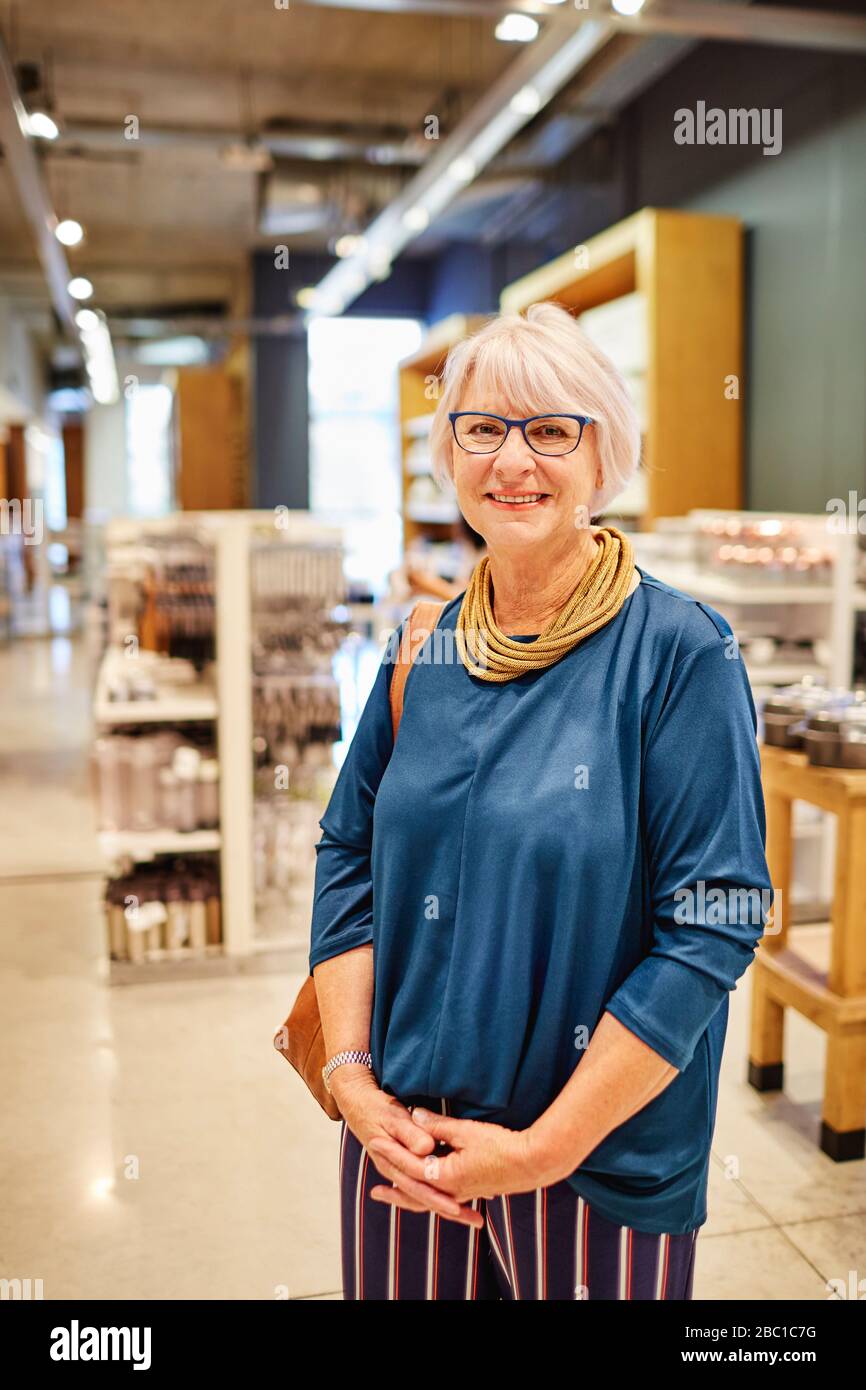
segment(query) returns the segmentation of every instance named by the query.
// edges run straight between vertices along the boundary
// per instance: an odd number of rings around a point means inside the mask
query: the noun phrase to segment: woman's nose
[[[520,428],[512,425],[505,440],[496,455],[494,467],[518,468],[524,471],[534,467],[534,457],[528,446]]]

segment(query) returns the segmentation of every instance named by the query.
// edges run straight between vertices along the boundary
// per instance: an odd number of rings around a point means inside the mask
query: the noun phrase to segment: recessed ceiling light
[[[25,118],[25,132],[34,137],[49,140],[55,140],[59,134],[59,129],[55,121],[46,112],[36,111],[27,114]]]
[[[78,311],[75,315],[75,323],[82,332],[89,332],[94,330],[99,326],[100,322],[99,316],[94,310],[85,308]]]
[[[539,30],[539,23],[529,15],[513,13],[504,16],[495,27],[495,36],[499,41],[514,42],[530,42],[536,38]]]
[[[512,98],[510,102],[510,108],[515,112],[522,115],[531,116],[537,113],[541,106],[541,97],[535,88],[531,86],[524,86]]]
[[[62,219],[55,228],[55,236],[64,246],[73,247],[79,245],[84,237],[84,230],[81,224],[73,219]]]
[[[637,14],[643,7],[645,0],[612,0],[612,8],[617,12],[625,16],[631,16]]]
[[[476,176],[477,166],[470,156],[463,155],[455,158],[449,167],[449,172],[456,181],[463,183],[468,183]]]
[[[67,286],[68,292],[73,299],[82,301],[90,298],[93,293],[93,285],[86,277],[78,276],[71,279]]]
[[[363,251],[365,245],[363,236],[359,234],[347,233],[339,237],[336,241],[334,247],[335,254],[340,258],[346,258],[353,255],[357,252]]]
[[[404,225],[409,229],[413,231],[420,232],[426,229],[429,224],[429,214],[426,209],[419,205],[417,205],[406,210],[403,215],[402,220]]]

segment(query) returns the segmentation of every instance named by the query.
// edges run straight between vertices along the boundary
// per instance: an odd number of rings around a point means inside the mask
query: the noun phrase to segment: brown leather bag
[[[321,1071],[326,1063],[325,1046],[313,975],[308,975],[286,1020],[274,1037],[274,1046],[293,1066],[327,1115],[334,1120],[341,1119],[341,1113],[332,1095],[326,1090]],[[423,602],[416,605],[404,627],[398,656],[390,685],[390,700],[393,734],[395,743],[402,713],[406,679],[421,646],[437,625],[444,605],[431,602]]]

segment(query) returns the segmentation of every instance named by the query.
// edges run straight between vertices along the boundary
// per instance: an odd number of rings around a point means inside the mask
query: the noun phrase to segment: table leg
[[[825,1080],[825,1090],[821,1132],[821,1149],[837,1162],[863,1158],[866,1154],[866,1030],[858,1033],[828,1034]]]
[[[770,950],[781,950],[786,944],[788,923],[791,907],[792,852],[792,802],[788,797],[776,791],[768,791],[765,796],[767,823],[767,861],[775,897],[774,906],[774,931],[763,936],[762,945]]]
[[[750,974],[752,991],[750,1046],[749,1052],[748,1075],[749,1084],[755,1089],[762,1092],[783,1089],[784,1006],[770,995],[770,974],[763,969],[759,951]]]
[[[828,987],[839,996],[848,997],[866,994],[866,806],[849,806],[837,817],[837,840],[832,929],[831,958],[828,979]]]

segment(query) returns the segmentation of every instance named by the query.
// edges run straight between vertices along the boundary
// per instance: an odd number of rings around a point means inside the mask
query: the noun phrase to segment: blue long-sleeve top
[[[374,995],[370,1046],[378,1084],[404,1101],[445,1097],[451,1114],[525,1128],[545,1110],[566,1084],[605,1010],[679,1071],[663,1092],[604,1139],[567,1180],[602,1216],[641,1231],[683,1233],[706,1221],[706,1186],[729,993],[752,959],[769,907],[770,883],[764,853],[765,824],[753,699],[729,626],[717,612],[640,571],[641,581],[614,619],[552,666],[499,685],[469,675],[453,640],[461,599],[450,602],[408,676],[397,744],[392,739],[389,692],[396,642],[389,645],[320,826],[309,968],[350,949],[373,943]]]

